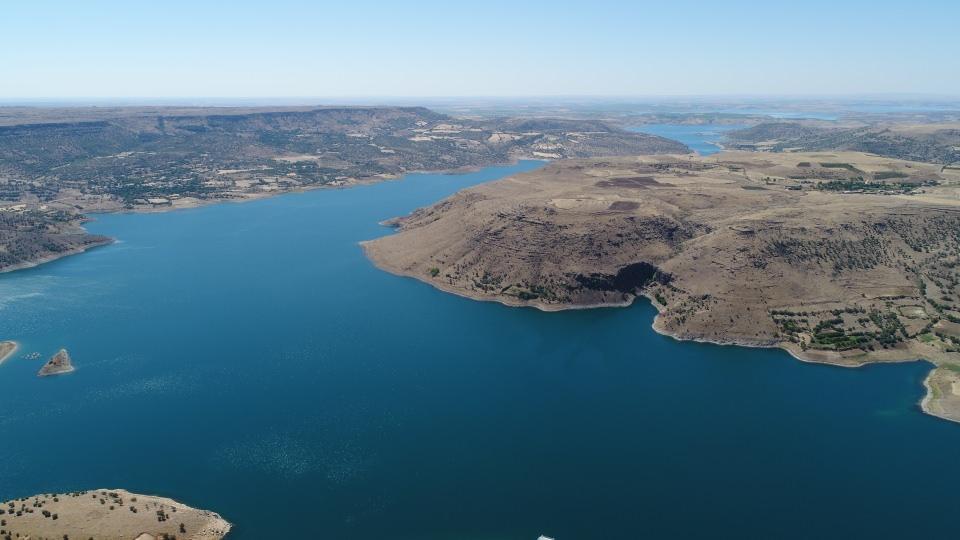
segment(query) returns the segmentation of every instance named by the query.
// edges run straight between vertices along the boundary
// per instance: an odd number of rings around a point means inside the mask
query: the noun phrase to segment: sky
[[[336,2],[291,0],[248,1],[48,0],[0,0],[0,99],[185,97],[559,96],[822,95],[887,94],[960,95],[960,0],[871,1],[849,0],[692,2],[687,0],[626,1],[598,0],[571,2],[562,0],[406,1],[341,0]]]

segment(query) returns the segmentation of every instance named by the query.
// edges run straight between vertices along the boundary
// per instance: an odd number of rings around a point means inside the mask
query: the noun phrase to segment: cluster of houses
[[[24,203],[20,203],[7,206],[0,206],[0,212],[23,212],[28,210],[29,206]],[[45,211],[48,209],[48,205],[40,205],[37,209],[40,211]]]

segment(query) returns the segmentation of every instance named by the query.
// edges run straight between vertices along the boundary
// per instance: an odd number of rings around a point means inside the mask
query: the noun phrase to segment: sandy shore
[[[948,421],[960,423],[960,391],[960,373],[947,367],[938,367],[930,372],[924,381],[926,393],[920,404],[923,411],[928,414]]]

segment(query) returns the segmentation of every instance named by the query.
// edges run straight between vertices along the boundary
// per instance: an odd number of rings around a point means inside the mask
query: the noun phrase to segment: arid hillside
[[[936,163],[948,166],[960,164],[960,124],[954,122],[914,124],[902,120],[898,122],[876,123],[853,127],[835,126],[822,122],[767,122],[728,134],[730,148],[743,150],[786,151],[853,151],[869,153],[887,157]]]
[[[0,207],[0,272],[20,269],[113,242],[107,237],[87,233],[81,226],[83,220],[77,214],[60,210],[44,209],[29,209],[24,205],[13,205],[6,207]]]
[[[0,107],[0,271],[26,267],[110,241],[83,233],[79,212],[162,211],[224,201],[242,200],[290,191],[378,181],[412,171],[464,170],[525,158],[544,159],[689,151],[682,143],[654,136],[629,132],[598,121],[541,118],[472,120],[458,119],[420,107],[220,108],[159,107],[69,108]]]
[[[684,156],[575,160],[553,163],[543,169],[470,189],[397,221],[398,233],[364,244],[369,257],[385,270],[422,279],[442,289],[473,298],[551,310],[629,304],[638,294],[649,297],[660,312],[654,327],[678,338],[757,346],[781,346],[802,359],[846,365],[925,358],[943,365],[960,365],[960,177],[936,166],[853,153],[769,154],[730,152],[706,158]]]
[[[0,504],[0,538],[31,540],[55,539],[140,540],[222,540],[233,526],[216,513],[190,507],[167,498],[135,494],[123,490],[103,489],[65,493],[48,493],[13,500]]]
[[[491,165],[525,157],[554,158],[638,154],[688,151],[684,145],[667,139],[625,131],[594,120],[500,119],[480,121],[453,118],[421,107],[320,107],[311,109],[163,108],[65,109],[0,108],[0,201],[69,205],[84,210],[138,209],[170,206],[188,202],[244,198],[254,195],[327,185],[339,186],[422,170],[450,170]]]

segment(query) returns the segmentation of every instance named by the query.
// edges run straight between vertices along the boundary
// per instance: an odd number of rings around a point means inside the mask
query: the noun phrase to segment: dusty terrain
[[[36,540],[46,539],[143,540],[175,539],[184,540],[221,540],[230,531],[231,525],[217,514],[192,508],[167,498],[133,494],[123,490],[105,489],[61,494],[44,494],[10,501],[0,504],[0,537]]]
[[[470,189],[394,222],[400,232],[364,244],[369,257],[384,270],[421,279],[447,291],[473,298],[548,310],[629,304],[638,294],[648,296],[660,312],[653,327],[680,339],[784,348],[803,360],[850,366],[873,362],[927,359],[939,365],[960,365],[960,302],[957,265],[960,261],[960,178],[939,166],[849,152],[769,154],[728,152],[706,158],[683,156],[572,160],[553,163],[542,169]],[[927,410],[941,406],[941,416],[960,420],[954,385],[934,397]]]
[[[922,403],[923,410],[929,414],[953,421],[959,421],[957,413],[960,408],[960,368],[953,364],[947,364],[931,371],[925,382],[927,393]]]

